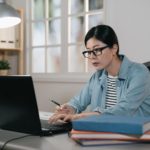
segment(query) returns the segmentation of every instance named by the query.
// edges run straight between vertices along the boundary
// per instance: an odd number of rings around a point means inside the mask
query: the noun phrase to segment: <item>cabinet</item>
[[[23,28],[24,30],[23,23],[23,9],[18,9],[18,11],[20,15],[21,19],[21,23],[13,27],[2,29],[0,29],[0,60],[8,60],[10,63],[11,68],[9,72],[11,72],[8,74],[24,74],[24,55],[23,51],[24,47],[24,39]]]

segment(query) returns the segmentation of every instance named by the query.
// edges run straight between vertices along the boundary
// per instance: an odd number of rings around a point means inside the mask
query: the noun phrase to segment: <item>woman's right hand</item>
[[[58,114],[75,114],[75,109],[71,106],[70,106],[67,104],[63,104],[60,106],[56,106],[56,108],[55,113]]]

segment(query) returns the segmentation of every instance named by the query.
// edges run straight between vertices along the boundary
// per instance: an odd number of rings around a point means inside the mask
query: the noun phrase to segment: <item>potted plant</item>
[[[10,69],[10,65],[8,61],[6,60],[0,60],[0,75],[8,75],[8,70]]]

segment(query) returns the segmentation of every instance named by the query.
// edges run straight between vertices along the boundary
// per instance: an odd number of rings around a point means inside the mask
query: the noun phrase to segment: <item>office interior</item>
[[[141,63],[149,62],[150,60],[149,48],[150,38],[150,0],[103,0],[103,23],[112,26],[117,33],[120,45],[120,53],[125,55],[134,61]],[[41,73],[37,74],[32,72],[32,62],[30,41],[32,41],[31,36],[30,28],[28,22],[31,14],[29,10],[32,10],[32,8],[30,9],[28,4],[32,1],[41,1],[39,0],[6,0],[6,2],[14,8],[23,10],[23,36],[22,40],[23,44],[23,55],[22,60],[23,64],[23,68],[20,69],[24,72],[20,74],[31,75],[33,78],[34,84],[39,111],[54,112],[56,105],[51,103],[50,100],[51,99],[55,100],[61,104],[65,103],[69,100],[81,90],[90,77],[93,71],[89,72],[77,72],[65,73],[67,72],[51,73],[46,74]],[[5,148],[3,149],[14,150],[25,150],[30,149],[35,150],[48,150],[46,149],[57,150],[61,149],[68,150],[79,150],[84,149],[101,150],[125,150],[129,149],[144,150],[149,150],[149,144],[139,143],[141,144],[121,145],[109,146],[83,147],[74,142],[67,134],[60,134],[52,136],[43,137],[30,135],[29,137],[19,139],[12,141],[10,140],[18,137],[22,137],[22,133],[17,133],[9,131],[0,130],[0,148],[6,143]],[[16,58],[15,56],[9,60],[11,63],[11,75],[15,74],[18,66],[16,62]],[[61,8],[66,11],[67,6],[63,5],[70,1],[68,0],[60,0],[62,4]],[[61,31],[65,34],[62,35],[63,40],[66,41],[66,37],[67,33],[66,30]],[[66,62],[68,59],[63,52],[63,62]],[[71,0],[74,1],[97,1],[95,0]],[[52,0],[41,0],[42,1],[47,2]],[[67,45],[62,42],[62,47]],[[64,69],[67,67],[63,65]],[[79,6],[75,6],[78,8]],[[36,59],[40,59],[39,57]],[[64,26],[63,24],[60,25]]]
[[[120,53],[127,55],[131,59],[138,62],[142,63],[146,62],[150,60],[149,50],[150,36],[150,11],[149,7],[150,5],[150,1],[148,0],[104,0],[104,23],[109,25],[113,27],[116,32],[117,33],[120,45]],[[53,99],[57,101],[62,104],[66,102],[72,98],[76,94],[77,94],[84,85],[88,80],[91,74],[92,73],[85,73],[78,75],[74,73],[63,75],[61,73],[54,76],[49,75],[45,77],[41,75],[37,76],[33,74],[34,83],[36,94],[39,110],[46,111],[54,111],[55,105],[48,100]],[[23,39],[24,47],[24,74],[30,74],[30,54],[29,56],[30,49],[27,42],[30,34],[28,30],[27,21],[29,13],[28,11],[27,0],[7,0],[6,2],[10,5],[17,9],[22,8],[24,11],[24,41]],[[65,1],[67,0],[63,0],[61,1]]]

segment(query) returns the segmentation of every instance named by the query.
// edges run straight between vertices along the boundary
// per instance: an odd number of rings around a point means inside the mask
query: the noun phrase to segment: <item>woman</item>
[[[95,114],[99,115],[102,114],[122,115],[143,116],[150,116],[150,72],[143,64],[139,64],[131,61],[124,55],[119,55],[119,45],[118,40],[116,34],[113,29],[109,26],[105,25],[99,25],[90,29],[85,37],[85,46],[87,50],[83,52],[84,57],[87,58],[97,71],[94,73],[89,81],[82,90],[80,94],[71,99],[68,103],[61,105],[61,107],[57,107],[56,112],[54,116],[50,118],[50,122],[55,122],[60,119],[64,121],[68,121],[84,117]],[[91,112],[82,112],[90,105],[91,109]]]

